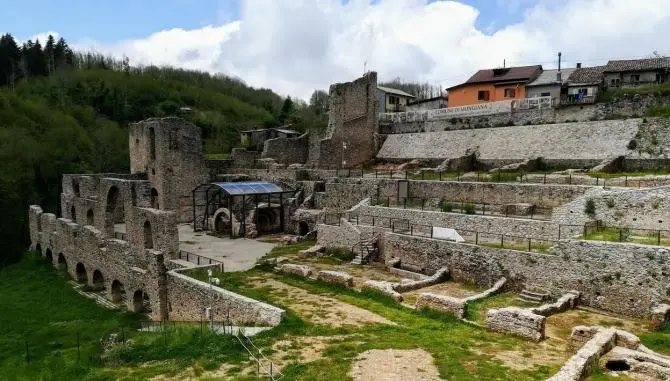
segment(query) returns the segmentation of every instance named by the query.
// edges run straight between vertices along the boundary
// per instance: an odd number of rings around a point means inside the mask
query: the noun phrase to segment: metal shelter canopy
[[[226,193],[231,196],[246,195],[257,195],[277,193],[286,193],[279,186],[273,183],[260,181],[255,181],[253,182],[215,182],[211,184],[221,188]]]

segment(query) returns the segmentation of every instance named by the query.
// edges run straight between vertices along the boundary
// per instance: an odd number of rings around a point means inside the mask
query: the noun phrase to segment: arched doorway
[[[123,284],[118,280],[114,280],[112,283],[111,287],[111,291],[112,301],[115,303],[122,303],[125,298],[126,293]]]
[[[100,270],[95,270],[93,273],[92,283],[94,288],[97,290],[100,290],[104,289],[104,278]]]
[[[53,264],[53,255],[51,250],[47,248],[46,251],[45,257],[48,262],[52,264]]]
[[[90,209],[87,211],[86,218],[86,224],[89,225],[94,226],[94,213],[92,209]]]
[[[136,290],[133,295],[133,312],[139,313],[142,312],[150,312],[150,303],[149,296],[141,290]]]
[[[80,187],[78,182],[76,179],[72,179],[72,186],[73,192],[76,197],[80,197]]]
[[[38,244],[40,243],[36,244],[35,251],[40,252],[38,253],[42,254],[42,249],[40,244]]]
[[[70,217],[71,221],[76,222],[76,212],[74,204],[70,209]]]
[[[76,280],[77,282],[86,283],[88,279],[85,267],[80,261],[76,266]]]
[[[309,227],[306,221],[300,221],[298,227],[298,234],[301,236],[307,235],[309,232]]]
[[[153,241],[151,225],[149,221],[145,221],[143,229],[144,231],[144,248],[147,249],[153,249]]]
[[[58,269],[61,270],[67,270],[67,264],[66,259],[63,254],[64,253],[59,253],[58,256]]]
[[[154,188],[152,188],[151,191],[151,207],[155,209],[160,209],[160,207],[158,197],[158,191]]]
[[[274,209],[268,208],[257,209],[256,224],[256,228],[259,233],[272,233],[278,230],[279,228],[278,214]]]
[[[114,230],[114,225],[119,224],[125,223],[124,203],[119,189],[117,186],[113,186],[109,189],[106,201],[105,216],[105,225],[107,230],[112,234]]]

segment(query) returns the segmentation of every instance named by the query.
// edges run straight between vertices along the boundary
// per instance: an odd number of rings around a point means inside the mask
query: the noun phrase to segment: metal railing
[[[261,371],[265,377],[269,377],[270,380],[275,381],[281,380],[284,376],[273,362],[263,354],[261,350],[255,346],[250,338],[242,334],[239,330],[235,337],[248,353],[249,359],[255,361],[257,364],[257,376],[261,377]]]
[[[200,265],[217,265],[220,271],[224,273],[224,262],[183,250],[179,250],[178,259],[183,260]]]
[[[431,198],[414,198],[408,197],[404,198],[390,197],[379,197],[371,199],[371,206],[385,207],[449,213],[456,213],[474,215],[485,215],[503,217],[509,217],[540,220],[547,220],[553,209],[540,207],[534,204],[529,204],[525,206],[513,204],[503,204],[481,203],[470,201],[448,201],[443,199]]]
[[[670,246],[670,230],[641,228],[621,227],[606,226],[600,221],[595,221],[584,225],[583,239],[592,240],[616,242],[623,242],[662,246]]]

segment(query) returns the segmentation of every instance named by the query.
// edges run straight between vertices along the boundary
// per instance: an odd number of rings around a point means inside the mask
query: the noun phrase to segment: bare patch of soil
[[[418,298],[420,294],[428,292],[441,295],[445,295],[460,298],[464,298],[478,293],[479,292],[467,288],[459,282],[445,282],[412,291],[402,294],[404,300],[408,303],[413,304]]]
[[[405,381],[409,380],[416,381],[436,381],[441,380],[439,373],[430,354],[422,349],[404,350],[388,349],[390,350],[369,350],[358,355],[353,365],[350,373],[354,381]]]
[[[255,287],[266,287],[270,289],[270,292],[280,299],[282,303],[288,305],[302,317],[316,324],[321,324],[328,325],[332,327],[349,326],[361,326],[367,324],[377,323],[395,325],[393,322],[367,310],[345,303],[333,298],[325,296],[310,293],[303,289],[285,284],[273,279],[257,279],[250,284]]]
[[[478,354],[492,357],[500,362],[506,367],[516,370],[525,370],[532,369],[538,366],[562,365],[571,355],[564,350],[564,346],[554,340],[546,340],[537,344],[533,343],[529,343],[521,348],[512,350],[503,350],[496,345],[492,345],[481,348],[471,348],[472,351]]]
[[[592,326],[594,325],[611,326],[626,330],[631,332],[637,334],[647,331],[647,325],[643,321],[632,319],[623,319],[593,312],[576,309],[549,316],[546,321],[546,336],[550,338],[559,340],[565,342],[569,339],[573,327],[580,325]]]

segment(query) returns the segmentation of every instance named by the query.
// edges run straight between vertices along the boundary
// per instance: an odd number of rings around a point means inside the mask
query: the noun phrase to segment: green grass
[[[668,105],[665,105],[661,106],[653,106],[649,107],[647,111],[647,115],[651,117],[661,117],[670,118],[670,106]]]
[[[609,173],[603,172],[590,172],[586,173],[591,177],[605,179],[627,177],[625,176],[632,177],[651,176],[655,175],[659,176],[662,175],[666,175],[670,174],[670,169],[665,168],[665,169],[652,170],[648,171],[622,172]]]
[[[225,153],[209,153],[205,155],[208,160],[224,160],[229,158],[229,154]]]
[[[47,380],[145,380],[159,374],[175,375],[191,365],[205,369],[214,367],[223,362],[239,362],[247,358],[232,337],[203,333],[194,326],[179,326],[164,333],[146,333],[137,331],[143,316],[104,308],[76,293],[67,282],[66,274],[56,270],[34,253],[24,255],[22,262],[0,269],[0,304],[2,308],[0,315],[0,325],[2,329],[0,336],[0,379],[4,381]],[[112,333],[123,334],[124,338],[134,341],[132,346],[118,348],[101,357],[100,340]],[[79,338],[79,356],[77,352],[77,338]]]
[[[650,230],[649,235],[636,235],[630,234],[627,239],[625,233],[620,233],[620,229],[611,227],[600,227],[599,229],[582,236],[582,239],[586,240],[590,240],[614,242],[622,242],[652,245],[659,245],[659,241],[656,232]],[[661,236],[660,242],[660,246],[670,246],[670,238]]]
[[[527,307],[534,306],[534,305],[517,299],[518,295],[511,293],[506,293],[502,294],[496,295],[487,298],[468,303],[465,319],[476,322],[480,324],[485,324],[486,315],[486,311],[493,308],[500,308],[510,306]]]
[[[670,356],[670,323],[665,323],[659,330],[655,331],[646,332],[638,336],[643,344],[651,349]]]
[[[453,172],[447,172],[429,171],[425,171],[422,173],[416,173],[408,174],[408,179],[415,180],[429,180],[433,181],[442,179],[443,180],[451,180],[456,179],[465,173]]]
[[[504,241],[502,248],[507,249],[522,251],[529,251],[528,241]],[[545,243],[536,243],[531,240],[530,250],[531,252],[548,253],[553,245]],[[480,242],[478,245],[493,248],[501,248],[500,242]]]
[[[620,97],[627,96],[631,96],[637,94],[645,95],[646,94],[654,94],[663,96],[670,95],[670,84],[660,84],[658,85],[651,85],[635,87],[625,88],[621,88],[613,89],[609,88],[601,94],[600,101],[603,102],[608,102]]]

